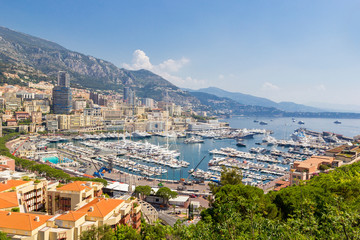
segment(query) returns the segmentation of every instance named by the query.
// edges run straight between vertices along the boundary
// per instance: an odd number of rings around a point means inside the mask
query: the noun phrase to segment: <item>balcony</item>
[[[132,221],[134,222],[138,222],[139,221],[141,217],[141,213],[139,211],[139,213],[132,217]]]
[[[133,214],[136,214],[140,212],[141,210],[141,205],[137,205],[139,206],[133,208],[132,211]]]

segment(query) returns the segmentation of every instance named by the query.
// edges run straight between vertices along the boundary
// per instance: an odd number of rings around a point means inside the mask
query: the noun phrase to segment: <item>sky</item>
[[[267,98],[278,102],[287,101],[312,105],[331,106],[335,104],[353,105],[360,108],[359,96],[360,86],[360,33],[359,29],[360,17],[360,1],[306,0],[228,0],[224,1],[200,0],[152,0],[123,0],[63,0],[59,1],[37,0],[0,0],[0,25],[15,30],[56,42],[69,49],[109,61],[120,67],[134,70],[144,68],[162,76],[179,87],[197,89],[211,86],[234,92],[239,92]]]

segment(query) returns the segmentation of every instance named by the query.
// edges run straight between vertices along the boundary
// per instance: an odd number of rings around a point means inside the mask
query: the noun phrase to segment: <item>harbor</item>
[[[302,161],[313,155],[323,155],[327,149],[350,142],[352,139],[336,133],[327,132],[319,132],[295,125],[297,128],[291,133],[278,132],[270,129],[271,121],[268,122],[267,129],[257,128],[236,128],[232,127],[203,131],[194,131],[163,133],[145,133],[139,132],[133,133],[105,132],[92,134],[52,135],[32,137],[29,141],[28,147],[36,148],[33,159],[62,168],[78,176],[109,177],[109,174],[129,174],[145,179],[157,179],[161,181],[177,181],[181,179],[201,182],[208,181],[219,182],[222,167],[240,169],[243,176],[243,183],[255,186],[263,186],[287,175],[291,166],[294,161]],[[240,141],[243,145],[239,146]]]

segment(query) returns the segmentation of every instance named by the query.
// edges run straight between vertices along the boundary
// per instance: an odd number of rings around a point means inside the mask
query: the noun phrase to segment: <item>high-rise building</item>
[[[59,72],[58,75],[58,85],[53,88],[53,109],[55,114],[69,114],[72,109],[72,94],[70,86],[70,80],[69,76],[70,75],[65,72]]]
[[[68,73],[63,71],[59,71],[58,74],[58,86],[69,87],[70,87],[70,77]]]
[[[129,97],[131,89],[128,87],[124,87],[124,95],[123,93],[124,96],[123,98],[125,102],[126,101],[130,98]]]
[[[133,90],[129,87],[124,87],[124,101],[130,105],[135,105],[136,103],[136,98],[135,91]]]

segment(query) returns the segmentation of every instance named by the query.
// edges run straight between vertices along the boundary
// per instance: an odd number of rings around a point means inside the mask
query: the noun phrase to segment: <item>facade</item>
[[[46,129],[49,131],[57,131],[58,129],[58,121],[56,120],[47,120],[46,123]]]
[[[35,111],[31,112],[31,122],[34,123],[41,123],[42,121],[42,115],[41,111]]]
[[[74,101],[73,105],[73,109],[76,110],[81,110],[85,109],[87,104],[86,100],[77,100],[75,101]]]
[[[30,118],[30,114],[27,112],[15,112],[15,118],[17,121],[21,120],[25,120]]]
[[[133,90],[129,87],[124,87],[124,102],[125,102],[130,105],[133,106],[136,104],[136,95],[134,90]]]
[[[72,95],[70,87],[56,86],[53,88],[53,109],[55,114],[69,114],[72,109]]]
[[[85,205],[91,201],[96,197],[102,195],[102,190],[103,184],[95,182],[90,182],[76,181],[65,185],[58,188],[49,190],[48,193],[47,210],[49,214],[55,214],[64,212],[69,211],[74,211]]]
[[[14,180],[6,180],[0,183],[0,192],[6,192],[15,191],[20,197],[20,205],[24,206],[24,211],[28,212],[32,211],[36,211],[43,210],[45,206],[46,199],[47,181],[45,180],[31,180],[27,181],[19,180]]]
[[[4,156],[0,156],[0,166],[8,168],[10,170],[14,171],[15,169],[15,160],[11,158]]]
[[[58,86],[69,87],[70,87],[70,77],[68,73],[63,71],[59,71],[58,74]]]
[[[311,178],[316,174],[319,173],[319,167],[322,165],[326,165],[331,166],[333,161],[334,161],[334,157],[322,156],[313,156],[308,159],[300,162],[299,161],[295,161],[291,169],[290,170],[290,185],[294,184],[298,184],[301,181],[309,180]]]
[[[58,75],[58,85],[53,88],[53,109],[55,114],[69,114],[72,109],[72,94],[70,86],[70,79],[69,75],[65,72],[59,72]]]

